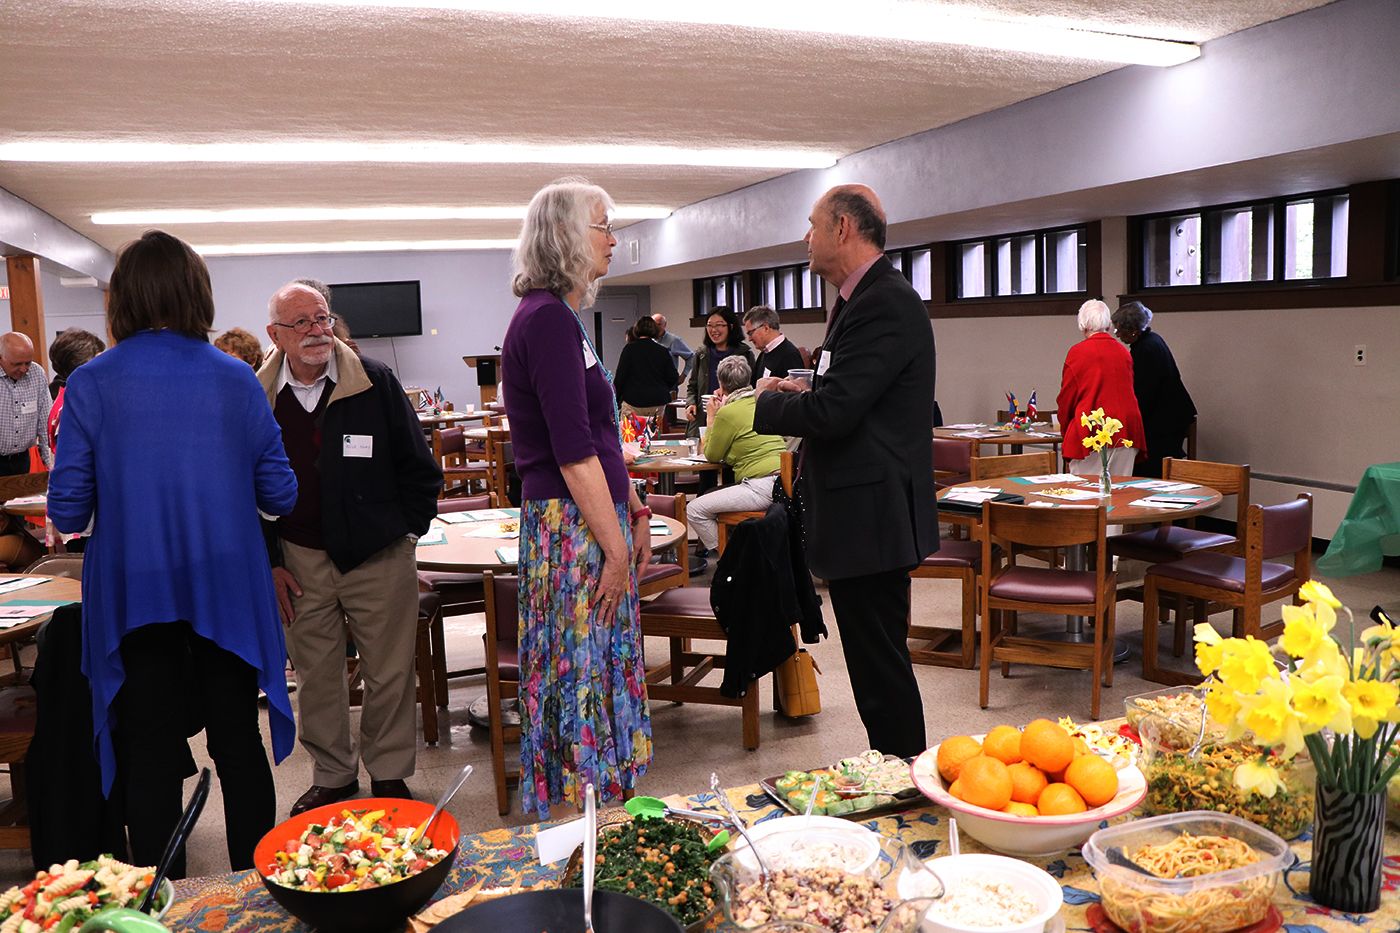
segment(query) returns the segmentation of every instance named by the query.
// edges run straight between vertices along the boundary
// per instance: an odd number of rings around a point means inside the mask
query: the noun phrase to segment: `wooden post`
[[[6,259],[10,294],[11,330],[26,334],[34,343],[34,361],[48,373],[47,347],[42,294],[39,272],[39,258],[34,256],[13,256]]]

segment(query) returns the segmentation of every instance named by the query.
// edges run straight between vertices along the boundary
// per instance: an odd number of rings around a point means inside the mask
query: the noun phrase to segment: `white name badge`
[[[824,376],[828,370],[832,359],[831,351],[823,350],[820,355],[820,359],[814,373],[818,376]]]
[[[591,368],[596,365],[597,360],[589,344],[585,340],[582,344],[583,355],[586,369]]]
[[[37,412],[37,402],[33,400],[21,402],[20,409],[21,414],[32,414]]]
[[[771,376],[771,371],[769,368],[765,367],[761,375],[761,378],[767,378]]]
[[[373,437],[369,435],[359,435],[345,434],[343,438],[343,446],[342,453],[343,457],[366,458],[372,458]]]

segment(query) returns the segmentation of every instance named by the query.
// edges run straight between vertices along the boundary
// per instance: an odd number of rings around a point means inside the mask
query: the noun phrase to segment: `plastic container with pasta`
[[[1280,837],[1246,820],[1226,814],[1196,810],[1114,825],[1095,832],[1081,851],[1097,876],[1103,910],[1117,926],[1135,933],[1222,933],[1256,924],[1266,917],[1285,868],[1293,862],[1294,854]],[[1149,876],[1110,861],[1110,852],[1117,852],[1167,877]],[[1203,860],[1184,833],[1194,837],[1225,837],[1215,849],[1212,840],[1196,840],[1195,848],[1211,853]],[[1220,868],[1210,864],[1218,854]]]

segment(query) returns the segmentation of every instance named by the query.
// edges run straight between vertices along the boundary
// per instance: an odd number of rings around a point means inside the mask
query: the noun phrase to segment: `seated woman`
[[[725,511],[766,510],[772,500],[774,483],[778,475],[785,446],[781,436],[756,434],[753,427],[755,407],[749,363],[742,355],[725,357],[717,367],[719,391],[707,406],[708,428],[702,453],[712,462],[722,462],[733,470],[736,482],[702,495],[689,504],[686,514],[704,549],[711,552],[718,547],[717,516]]]

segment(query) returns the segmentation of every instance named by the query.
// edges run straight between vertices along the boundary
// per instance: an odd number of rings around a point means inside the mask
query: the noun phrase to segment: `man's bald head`
[[[267,331],[274,344],[285,352],[292,362],[294,374],[301,378],[307,373],[317,375],[324,370],[334,350],[333,323],[325,298],[316,288],[297,282],[291,282],[278,289],[269,301],[270,322]]]
[[[271,321],[282,321],[281,314],[295,310],[294,320],[297,316],[313,317],[315,314],[328,314],[328,303],[320,291],[308,284],[298,281],[288,283],[277,290],[269,301],[269,315]]]
[[[34,347],[32,341],[27,335],[17,332],[9,332],[0,337],[0,367],[8,378],[17,381],[26,375],[34,357]]]
[[[827,192],[820,203],[829,213],[833,222],[842,216],[849,218],[857,235],[882,252],[885,247],[887,226],[885,213],[879,198],[871,188],[862,184],[849,184],[835,187]]]

